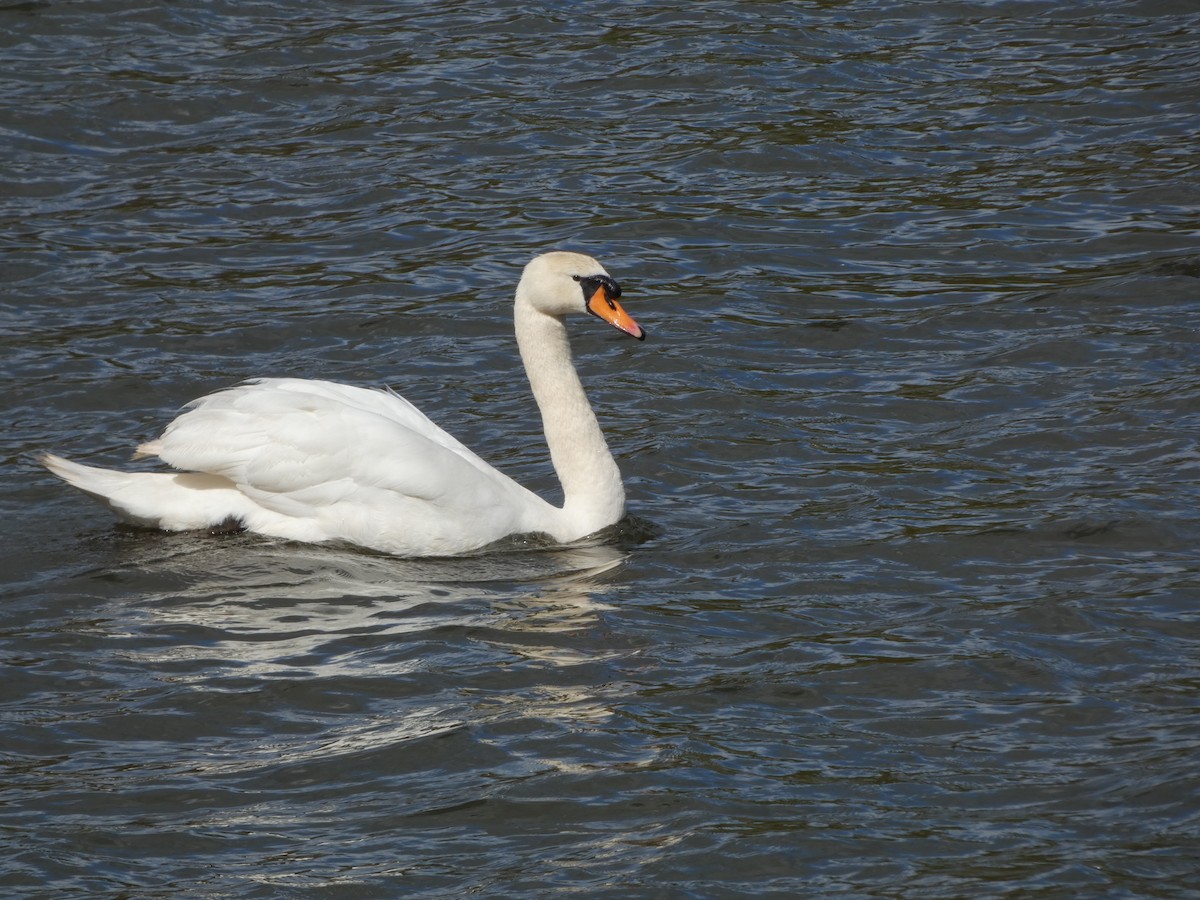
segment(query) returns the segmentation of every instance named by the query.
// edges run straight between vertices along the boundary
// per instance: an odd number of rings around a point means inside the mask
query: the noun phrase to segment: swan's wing
[[[398,478],[397,489],[407,480],[404,470],[412,472],[413,479],[435,475],[428,470],[456,457],[490,477],[503,476],[398,394],[319,381],[296,379],[259,379],[194,400],[168,427],[159,440],[143,446],[142,454],[155,455],[179,469],[225,475],[236,482],[252,483],[278,490],[296,489],[317,482],[330,482],[347,473],[380,469],[376,479]],[[395,460],[404,460],[398,472]]]
[[[405,398],[391,389],[372,390],[327,381],[296,379],[256,379],[243,386],[294,392],[327,398],[343,405],[393,421],[463,457],[485,471],[494,471],[492,467],[455,438],[437,425]]]
[[[418,434],[468,461],[477,468],[490,474],[495,469],[455,438],[437,425],[416,407],[399,394],[389,388],[378,390],[361,388],[327,381],[298,379],[263,379],[253,380],[227,391],[212,395],[194,403],[192,407],[232,392],[240,392],[244,397],[251,394],[262,396],[261,392],[283,392],[327,399],[342,407],[379,417],[397,424],[413,433]]]
[[[547,504],[471,452],[398,395],[325,382],[290,379],[272,379],[249,383],[201,398],[169,426],[160,439],[143,448],[178,469],[224,476],[264,509],[299,519],[319,519],[328,538],[340,537],[375,547],[381,543],[363,536],[426,523],[450,541],[452,532],[471,533],[493,540],[490,531],[538,530],[526,517]]]

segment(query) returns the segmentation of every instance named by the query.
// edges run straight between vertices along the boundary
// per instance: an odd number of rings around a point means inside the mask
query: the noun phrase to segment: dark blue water
[[[13,897],[727,897],[1188,897],[1200,885],[1200,48],[1200,11],[1193,2],[858,3],[333,4],[17,3],[0,9],[0,461],[0,892]],[[556,488],[511,335],[511,289],[531,255],[565,245],[601,258],[651,338],[642,346],[579,322],[573,340],[585,383],[625,475],[633,520],[609,546],[418,562],[241,536],[164,535],[129,529],[36,466],[39,450],[117,466],[188,400],[253,375],[295,375],[395,387],[486,458],[550,498]]]

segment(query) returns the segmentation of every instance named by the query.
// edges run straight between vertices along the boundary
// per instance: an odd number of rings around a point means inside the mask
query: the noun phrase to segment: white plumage
[[[536,257],[525,269],[516,292],[515,319],[518,344],[542,418],[551,457],[564,489],[564,507],[555,507],[494,469],[396,393],[303,379],[260,379],[201,398],[170,424],[160,438],[138,447],[137,457],[157,456],[180,472],[127,473],[86,466],[47,454],[42,461],[53,473],[105,503],[128,522],[175,531],[234,525],[265,535],[306,542],[341,541],[401,556],[439,556],[466,553],[514,534],[543,533],[562,543],[577,540],[620,520],[625,508],[621,479],[575,371],[563,321],[565,314],[587,310],[640,340],[645,334],[616,302],[621,290],[596,261],[580,254],[557,252]]]

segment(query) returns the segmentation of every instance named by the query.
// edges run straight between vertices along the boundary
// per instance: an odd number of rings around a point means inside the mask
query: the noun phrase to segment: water
[[[3,482],[0,625],[0,884],[6,896],[267,897],[1194,896],[1200,888],[1199,686],[1200,342],[1200,11],[1185,2],[860,3],[286,4],[17,3],[1,9]],[[603,259],[651,337],[643,346],[579,321],[575,353],[628,485],[633,526],[612,546],[420,562],[238,537],[167,536],[127,529],[36,467],[36,450],[118,465],[186,400],[253,375],[297,375],[396,387],[486,457],[549,497],[556,491],[510,336],[510,292],[526,259],[551,246],[575,246]]]

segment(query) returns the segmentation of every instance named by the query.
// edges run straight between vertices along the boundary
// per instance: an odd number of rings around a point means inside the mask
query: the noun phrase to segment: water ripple
[[[85,4],[17,3],[1,8],[0,141],[0,357],[7,380],[3,435],[0,763],[6,781],[0,885],[13,894],[536,896],[1095,895],[1181,896],[1196,877],[1197,493],[1197,208],[1196,10],[1182,3],[598,3],[583,5],[365,3],[308,11],[266,0],[177,6],[99,0]],[[239,536],[215,540],[123,530],[39,473],[32,454],[44,448],[116,463],[190,398],[250,376],[290,374],[396,387],[488,458],[548,497],[556,490],[511,343],[508,300],[518,269],[534,251],[565,244],[603,257],[652,339],[637,347],[580,328],[576,355],[628,484],[634,520],[608,544],[552,550],[521,545],[470,560],[411,562]]]

